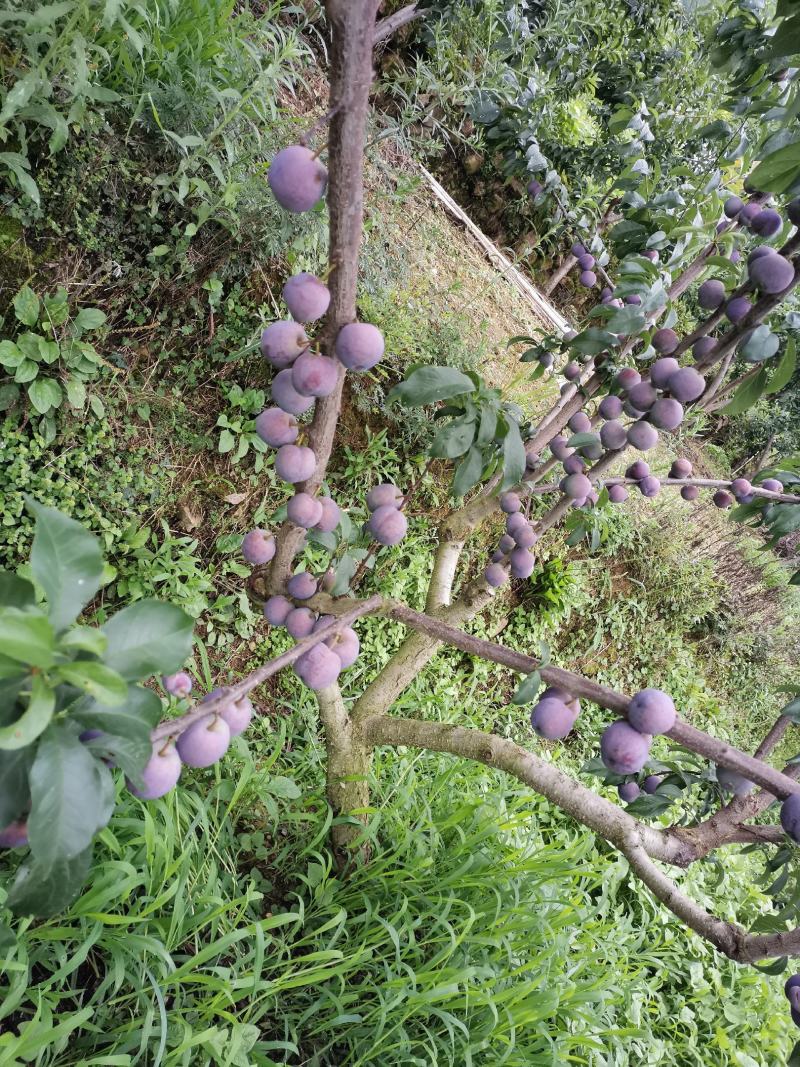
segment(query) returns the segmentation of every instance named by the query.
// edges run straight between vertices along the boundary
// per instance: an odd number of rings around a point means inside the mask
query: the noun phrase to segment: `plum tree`
[[[328,309],[330,302],[330,292],[326,284],[316,276],[306,272],[302,272],[289,278],[284,285],[282,293],[285,302],[293,318],[302,323],[315,321],[323,317]]]
[[[269,186],[281,206],[294,213],[301,213],[311,210],[325,194],[328,177],[326,168],[311,150],[303,145],[291,145],[281,150],[272,160],[268,173]]]

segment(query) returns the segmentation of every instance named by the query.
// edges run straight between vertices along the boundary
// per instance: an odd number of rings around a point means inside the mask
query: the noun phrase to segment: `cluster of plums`
[[[526,579],[532,574],[535,564],[534,554],[531,550],[539,538],[531,523],[522,511],[522,500],[516,492],[504,492],[500,498],[500,506],[506,517],[506,531],[500,539],[498,546],[484,572],[484,577],[488,585],[497,589],[506,582],[510,575],[519,579]]]
[[[625,718],[614,721],[603,731],[600,741],[601,759],[606,768],[615,774],[626,776],[638,774],[644,766],[649,756],[653,735],[666,733],[674,726],[676,719],[676,709],[669,695],[655,688],[648,688],[639,692],[630,700]],[[635,799],[633,795],[629,797],[621,795],[624,800]]]
[[[316,692],[334,683],[341,672],[355,663],[360,650],[358,634],[350,627],[343,627],[327,639],[314,645],[295,662],[294,670],[303,683]],[[271,626],[284,627],[295,640],[300,640],[317,631],[332,620],[333,616],[319,615],[307,606],[298,606],[292,601],[308,599],[317,591],[317,583],[309,574],[302,572],[289,579],[288,591],[292,599],[279,595],[271,596],[264,605],[264,615]]]
[[[579,279],[581,285],[586,288],[593,288],[597,283],[597,276],[594,270],[596,264],[595,258],[586,248],[581,242],[575,242],[571,248],[571,252],[577,261],[577,266],[580,272]]]

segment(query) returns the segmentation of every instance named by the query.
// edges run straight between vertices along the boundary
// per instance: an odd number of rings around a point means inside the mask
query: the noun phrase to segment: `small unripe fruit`
[[[736,217],[741,211],[744,206],[743,202],[738,196],[731,196],[724,202],[723,211],[727,218],[732,219]]]
[[[614,773],[622,775],[634,774],[641,770],[648,759],[651,739],[648,735],[640,733],[625,721],[617,720],[608,726],[601,735],[600,747],[602,763]]]
[[[769,256],[764,256],[752,263],[749,268],[749,277],[758,290],[767,294],[779,294],[794,284],[795,270],[793,263],[780,255],[776,254]]]
[[[487,566],[484,571],[484,577],[488,585],[493,588],[498,588],[504,584],[508,579],[508,573],[506,569],[498,563],[492,563]]]
[[[335,346],[336,355],[347,369],[358,372],[364,372],[375,366],[382,357],[384,350],[384,338],[380,331],[374,326],[368,323],[355,322],[344,325],[336,337]]]
[[[295,640],[299,640],[309,635],[313,631],[317,616],[309,608],[303,607],[298,608],[293,608],[286,617],[285,622],[286,628],[289,633]]]
[[[733,324],[737,324],[744,320],[754,306],[749,299],[743,296],[739,296],[729,300],[725,309],[725,315]]]
[[[295,494],[287,503],[287,516],[292,523],[305,529],[309,529],[317,525],[322,517],[323,511],[322,504],[310,494],[303,492]]]
[[[800,843],[800,794],[793,793],[782,802],[780,813],[780,822],[785,832],[796,842]]]
[[[687,459],[683,458],[678,458],[673,461],[668,477],[674,479],[682,479],[690,476],[693,470],[691,462]]]
[[[638,798],[641,792],[637,783],[633,781],[629,781],[618,786],[618,795],[623,802],[630,803]]]
[[[712,500],[715,506],[720,509],[727,509],[731,507],[733,503],[733,498],[729,493],[723,490],[719,490],[714,493]]]
[[[254,712],[254,707],[248,697],[244,696],[238,700],[227,705],[220,710],[219,714],[228,726],[231,737],[239,736],[246,730],[252,719]]]
[[[781,229],[783,225],[783,220],[778,212],[770,208],[766,208],[758,213],[753,219],[751,223],[752,230],[763,237],[769,238],[776,235]]]
[[[573,433],[582,433],[591,431],[591,421],[588,415],[582,411],[578,411],[569,418],[568,425]]]
[[[619,484],[614,484],[608,488],[608,495],[610,502],[617,504],[622,503],[628,498],[628,493],[625,487]]]
[[[583,287],[590,288],[594,287],[597,281],[596,274],[591,270],[586,270],[581,272],[579,281]]]
[[[308,322],[320,319],[327,311],[330,301],[330,292],[326,284],[314,275],[306,272],[302,272],[288,279],[283,288],[283,297],[293,318],[300,322]]]
[[[534,730],[539,736],[549,740],[560,739],[566,737],[574,726],[576,716],[572,708],[562,701],[554,697],[542,697],[531,712],[531,724]]]
[[[637,693],[630,701],[627,712],[627,717],[629,724],[641,733],[650,735],[667,733],[674,726],[676,719],[676,710],[673,702],[669,695],[660,690],[653,688],[648,688]]]
[[[308,446],[284,445],[277,451],[275,459],[275,471],[282,480],[294,485],[303,482],[312,476],[316,467],[316,457],[313,451]]]
[[[181,671],[174,674],[163,676],[162,682],[166,691],[171,695],[181,699],[187,697],[191,692],[193,685],[193,681],[187,672]]]
[[[629,402],[639,411],[644,412],[649,410],[655,402],[657,398],[657,392],[650,383],[643,381],[631,388],[628,394]]]
[[[322,511],[321,517],[315,525],[315,529],[321,532],[327,533],[331,532],[339,525],[341,518],[341,511],[337,504],[329,497],[320,497],[319,501]]]
[[[615,420],[619,418],[623,410],[623,404],[621,399],[617,395],[609,394],[603,398],[599,406],[598,411],[601,417],[606,420]]]
[[[705,336],[698,339],[692,347],[693,358],[697,361],[701,361],[711,354],[716,347],[717,343],[716,338]]]
[[[291,145],[279,151],[270,164],[268,175],[269,186],[281,206],[294,213],[301,213],[312,209],[324,195],[327,185],[328,174],[324,166],[311,150],[302,145]]]
[[[664,355],[669,355],[675,351],[679,344],[679,337],[672,329],[666,328],[661,328],[654,333],[651,342],[656,351]]]
[[[682,404],[689,403],[699,398],[705,390],[706,384],[704,377],[695,369],[691,367],[685,367],[672,374],[668,381],[668,388],[673,398]]]
[[[637,460],[627,468],[625,473],[626,477],[639,481],[646,477],[650,474],[650,468],[646,461],[642,460]]]
[[[350,627],[345,627],[329,639],[325,643],[338,658],[340,662],[341,669],[346,669],[353,665],[358,657],[360,649],[360,643],[357,633]]]
[[[318,584],[316,580],[312,575],[305,571],[301,571],[289,578],[287,585],[287,589],[290,597],[296,600],[303,600],[311,598],[317,592]]]
[[[658,788],[663,780],[664,775],[649,775],[644,780],[642,784],[643,791],[651,796],[656,793]]]
[[[338,656],[323,642],[313,646],[296,661],[294,665],[295,672],[306,685],[314,691],[318,691],[332,685],[338,677],[342,669],[342,665]]]
[[[680,425],[684,416],[684,409],[678,401],[672,398],[661,398],[656,401],[649,413],[649,419],[658,429],[672,431]]]
[[[600,439],[604,448],[608,450],[615,450],[623,448],[627,441],[627,433],[625,427],[619,422],[614,420],[610,420],[603,425],[600,431]]]
[[[521,507],[521,500],[518,494],[511,492],[507,492],[500,495],[500,506],[502,511],[507,514],[511,514],[519,511]]]
[[[374,511],[378,508],[384,506],[399,507],[403,500],[403,494],[393,483],[382,483],[369,490],[367,494],[366,501],[367,506],[370,511]]]
[[[654,447],[658,442],[658,432],[650,423],[643,421],[639,421],[630,426],[627,432],[627,439],[629,444],[633,447],[641,451],[647,451]]]
[[[264,442],[272,447],[277,448],[295,441],[299,432],[296,417],[278,407],[272,407],[261,412],[255,419],[255,431]]]
[[[372,513],[368,524],[370,532],[376,541],[385,546],[395,546],[403,539],[407,531],[407,521],[403,513],[395,507],[388,505],[379,507]]]
[[[653,475],[649,475],[638,482],[638,487],[643,496],[647,498],[652,498],[658,495],[661,487],[661,483],[659,479]]]
[[[268,598],[264,605],[263,612],[265,618],[270,625],[275,626],[283,626],[289,614],[294,608],[293,604],[285,596],[279,595],[275,595]]]
[[[672,357],[662,357],[655,361],[650,368],[650,384],[657,389],[662,390],[666,388],[669,379],[680,367],[677,360]],[[631,399],[635,403],[632,393],[631,394]]]
[[[285,320],[272,323],[262,331],[260,342],[261,354],[277,369],[284,369],[290,366],[302,352],[308,348],[309,341],[302,326],[293,320]]]
[[[641,375],[633,368],[627,367],[619,370],[615,376],[615,382],[627,393],[630,389],[641,381]]]
[[[309,350],[300,355],[294,363],[292,369],[292,383],[297,392],[303,395],[317,397],[327,397],[335,390],[338,374],[338,368],[336,363],[333,359],[314,353]]]
[[[510,558],[511,574],[518,579],[527,579],[532,573],[534,569],[535,563],[534,557],[527,547],[519,547],[510,553]]]
[[[716,279],[710,279],[701,284],[698,291],[698,301],[701,307],[707,310],[714,310],[720,306],[725,297],[725,288],[723,283]]]
[[[272,381],[271,390],[271,396],[276,405],[284,412],[295,415],[300,415],[313,406],[315,398],[298,393],[293,384],[291,369],[287,368],[279,372]]]
[[[246,562],[252,565],[264,565],[270,562],[275,555],[276,547],[275,539],[267,530],[255,529],[245,535],[242,542],[242,554]]]
[[[692,502],[697,499],[699,495],[699,490],[697,486],[692,485],[688,485],[681,488],[681,497],[686,501]]]
[[[176,744],[177,752],[182,762],[191,767],[207,767],[221,758],[228,749],[230,741],[230,731],[226,722],[218,716],[211,714],[193,723],[179,737]]]
[[[128,790],[141,799],[146,800],[156,799],[166,794],[176,785],[181,773],[181,760],[173,744],[160,741],[153,745],[152,754],[142,773],[142,789],[137,787],[127,778],[126,783]]]
[[[752,486],[748,479],[742,478],[736,478],[731,484],[731,490],[735,497],[739,500],[752,494]]]
[[[563,490],[566,496],[573,500],[584,500],[592,488],[592,484],[588,478],[582,474],[569,475],[564,481]]]

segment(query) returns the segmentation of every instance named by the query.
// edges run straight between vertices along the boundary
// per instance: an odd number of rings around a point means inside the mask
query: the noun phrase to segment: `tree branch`
[[[423,17],[423,13],[417,9],[416,3],[410,3],[393,14],[378,21],[375,26],[374,39],[374,45],[381,43],[392,35],[403,26],[418,18]]]

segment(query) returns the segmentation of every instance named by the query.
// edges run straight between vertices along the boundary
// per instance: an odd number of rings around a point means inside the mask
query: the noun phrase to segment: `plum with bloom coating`
[[[275,539],[267,530],[255,529],[248,532],[244,537],[242,543],[242,554],[246,562],[252,565],[264,565],[270,562],[275,555],[276,547]]]
[[[733,503],[733,498],[726,490],[719,490],[713,494],[713,502],[716,507],[720,509],[727,509],[731,507]]]
[[[761,257],[749,266],[749,274],[751,281],[760,292],[773,295],[782,292],[791,286],[795,277],[795,269],[793,263],[779,254]]]
[[[28,845],[28,834],[26,821],[22,820],[17,820],[8,825],[0,831],[0,848],[7,849],[14,849],[24,847]]]
[[[673,431],[683,422],[684,410],[681,404],[675,398],[662,397],[655,402],[648,415],[649,420],[660,430]]]
[[[701,284],[698,290],[698,301],[701,307],[706,310],[714,310],[720,306],[725,298],[725,288],[723,283],[717,279],[709,279]]]
[[[226,705],[218,713],[228,726],[231,738],[243,733],[251,722],[254,712],[254,708],[252,703],[246,695],[236,701]]]
[[[699,398],[704,392],[706,385],[705,379],[698,371],[691,367],[685,367],[672,374],[668,381],[668,388],[673,398],[682,404],[689,403]]]
[[[539,736],[549,740],[561,739],[567,736],[574,725],[576,716],[573,710],[565,703],[555,697],[543,697],[532,710],[531,717],[531,724],[534,730]]]
[[[596,274],[591,270],[586,270],[581,272],[579,279],[582,286],[586,288],[591,288],[595,286],[597,282]]]
[[[402,502],[403,498],[402,492],[393,483],[382,483],[369,490],[366,499],[367,507],[371,512],[382,506],[389,506],[398,508]]]
[[[717,343],[716,338],[705,336],[699,338],[692,347],[692,354],[695,361],[700,361],[709,356],[716,347]]]
[[[341,669],[347,669],[355,663],[360,650],[360,642],[356,631],[350,627],[344,627],[339,632],[328,639],[325,643],[335,654],[339,658]]]
[[[309,529],[317,525],[322,517],[323,511],[322,504],[310,494],[303,492],[298,492],[287,502],[287,516],[292,523],[305,529]]]
[[[534,569],[535,563],[534,557],[527,547],[520,547],[511,552],[509,560],[511,569],[511,574],[518,579],[526,579],[530,577]]]
[[[297,421],[293,414],[285,411],[278,407],[272,407],[261,412],[255,419],[255,430],[259,437],[270,446],[276,448],[293,443],[297,438],[299,431]]]
[[[261,354],[277,369],[284,369],[292,365],[299,355],[308,348],[309,340],[302,326],[293,320],[280,320],[272,323],[263,330],[260,341]]]
[[[647,761],[652,739],[636,730],[628,723],[622,720],[617,720],[609,725],[602,733],[600,742],[601,758],[604,765],[614,773],[622,775],[634,774],[641,770]]]
[[[655,794],[662,781],[664,776],[654,774],[646,777],[642,784],[643,791],[648,794],[651,795]]]
[[[567,423],[573,433],[584,433],[591,431],[591,421],[588,415],[584,411],[579,411],[572,415]]]
[[[162,683],[166,691],[171,695],[182,699],[188,696],[192,690],[193,684],[192,678],[186,671],[181,671],[170,675],[163,676]]]
[[[622,503],[628,499],[628,492],[624,486],[619,484],[614,484],[608,488],[608,495],[610,502],[615,504]]]
[[[743,201],[737,196],[732,196],[727,198],[723,206],[724,215],[729,219],[733,219],[739,214],[744,206]]]
[[[293,318],[300,322],[309,322],[319,320],[326,312],[330,302],[330,292],[327,286],[316,275],[306,272],[302,272],[289,278],[283,288],[283,298]]]
[[[761,484],[761,488],[773,492],[782,493],[784,488],[783,484],[779,480],[772,478],[766,478]]]
[[[626,469],[625,476],[634,480],[639,481],[646,477],[650,474],[649,464],[643,460],[637,460]]]
[[[669,355],[675,351],[679,344],[679,338],[676,332],[669,328],[661,328],[654,333],[651,340],[652,345],[656,351],[663,355]]]
[[[725,313],[730,322],[737,324],[743,321],[752,309],[753,305],[749,299],[743,296],[733,298],[726,303]]]
[[[291,484],[296,484],[308,480],[313,474],[316,467],[316,455],[308,446],[284,445],[277,451],[275,459],[275,471],[281,479]]]
[[[302,145],[291,145],[279,151],[271,162],[268,173],[268,183],[279,204],[291,213],[301,213],[311,210],[323,196],[327,187],[328,175],[326,168],[310,149]]]
[[[302,600],[309,599],[316,593],[318,586],[316,579],[306,571],[301,571],[289,578],[287,585],[287,589],[290,597],[296,600]]]
[[[295,640],[299,640],[309,635],[313,630],[317,617],[313,611],[305,606],[298,608],[293,608],[286,617],[285,622],[286,628],[289,633]]]
[[[654,426],[645,421],[639,421],[632,424],[627,431],[627,439],[629,444],[633,447],[641,451],[647,451],[654,447],[658,442],[658,433]]]
[[[318,498],[322,510],[321,517],[315,525],[315,529],[325,533],[332,532],[339,524],[341,520],[341,511],[337,504],[329,497]]]
[[[662,734],[668,732],[674,726],[676,719],[676,710],[673,702],[669,695],[658,689],[648,688],[639,692],[631,699],[627,711],[627,718],[630,725],[643,734]]]
[[[264,605],[263,611],[265,618],[270,625],[275,626],[280,626],[284,625],[289,614],[295,608],[290,600],[284,596],[280,595],[275,595],[268,598]]]
[[[615,450],[623,448],[627,441],[627,433],[625,428],[620,421],[610,420],[601,427],[600,434],[600,439],[604,448],[608,450]]]
[[[619,370],[615,375],[615,382],[627,393],[630,389],[641,381],[641,375],[634,368],[626,367]]]
[[[306,685],[314,691],[318,691],[331,685],[338,677],[342,669],[342,665],[338,656],[323,642],[313,646],[296,661],[294,665],[295,672]]]
[[[375,366],[380,360],[384,351],[384,338],[380,331],[372,324],[355,322],[344,325],[336,337],[335,346],[336,355],[347,369],[358,372],[364,372]]]
[[[629,390],[628,397],[629,401],[636,410],[643,412],[648,411],[656,401],[658,395],[655,389],[649,382],[642,381],[634,386]]]
[[[751,494],[753,488],[748,479],[740,477],[741,478],[734,479],[731,484],[731,491],[738,500]]]
[[[227,723],[217,715],[211,714],[195,722],[182,732],[176,743],[177,753],[183,763],[189,766],[199,768],[209,766],[221,758],[228,749],[230,741],[230,730]]]
[[[271,396],[277,407],[288,414],[301,415],[314,405],[314,398],[299,393],[295,388],[292,381],[292,372],[290,368],[283,369],[274,377],[271,387]]]
[[[692,485],[688,485],[681,488],[681,492],[680,494],[683,499],[690,502],[696,500],[699,496],[699,490],[697,486]]]
[[[785,832],[796,842],[800,843],[800,794],[793,793],[782,802],[780,813],[780,822]]]
[[[493,588],[498,588],[504,584],[508,579],[508,571],[500,563],[492,563],[487,566],[484,571],[484,577],[488,585]]]
[[[564,481],[563,486],[563,490],[566,496],[572,500],[584,500],[592,488],[592,483],[584,474],[575,474],[567,477]]]
[[[641,790],[637,783],[633,781],[629,781],[618,786],[618,794],[621,800],[629,804],[640,796]]]
[[[657,496],[660,491],[661,483],[658,478],[652,475],[648,475],[638,483],[638,487],[643,496],[650,498]]]
[[[375,509],[370,517],[368,525],[373,538],[384,546],[395,546],[403,539],[407,531],[407,521],[402,511],[390,505],[385,505]]]
[[[682,458],[676,458],[673,462],[669,472],[668,477],[672,479],[681,479],[689,477],[692,473],[693,468],[691,463],[688,459]]]
[[[622,413],[623,409],[623,404],[621,399],[617,395],[609,394],[603,398],[598,408],[598,412],[603,419],[609,421],[618,419]]]
[[[679,370],[680,366],[677,360],[673,357],[666,356],[658,359],[651,365],[650,372],[650,384],[657,389],[662,390],[667,387],[667,383],[672,374]]]
[[[337,364],[333,359],[307,350],[298,357],[292,367],[292,384],[296,391],[302,395],[318,398],[329,396],[335,389],[339,372]]]
[[[520,511],[522,505],[519,495],[513,492],[506,492],[500,495],[500,506],[502,511],[506,514],[511,514]]]

